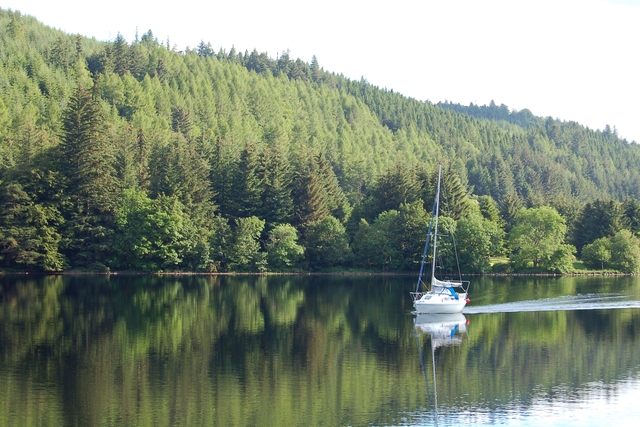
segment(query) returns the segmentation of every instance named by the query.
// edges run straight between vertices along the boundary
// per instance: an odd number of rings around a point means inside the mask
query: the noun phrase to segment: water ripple
[[[632,308],[640,308],[640,300],[630,299],[628,295],[620,294],[601,294],[590,293],[533,300],[518,301],[480,306],[467,306],[462,313],[467,314],[496,313],[524,312],[547,311],[586,310],[598,310]]]

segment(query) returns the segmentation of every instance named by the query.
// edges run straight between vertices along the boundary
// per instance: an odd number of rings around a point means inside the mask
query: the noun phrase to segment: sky
[[[18,10],[52,27],[105,41],[113,40],[119,32],[129,41],[151,29],[158,40],[182,50],[187,46],[194,48],[202,41],[211,43],[215,49],[267,52],[273,59],[284,51],[309,63],[315,54],[321,68],[354,79],[363,78],[374,85],[396,91],[412,98],[434,102],[447,101],[463,104],[504,104],[513,110],[530,109],[534,115],[576,121],[593,129],[615,128],[621,138],[640,143],[640,0],[395,0],[391,1],[331,0],[308,2],[297,0],[181,0],[177,2],[117,0],[95,3],[84,0],[0,0],[0,8]]]

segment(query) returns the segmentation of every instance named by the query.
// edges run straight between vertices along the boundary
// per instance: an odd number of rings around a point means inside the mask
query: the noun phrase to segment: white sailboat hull
[[[415,312],[422,314],[444,314],[461,313],[467,302],[467,294],[459,294],[457,299],[450,295],[442,293],[426,292],[414,301]]]

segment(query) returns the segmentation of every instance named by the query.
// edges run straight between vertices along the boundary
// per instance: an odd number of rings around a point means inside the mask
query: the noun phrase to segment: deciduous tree
[[[566,267],[558,264],[558,259],[565,262],[567,261],[564,253],[576,250],[569,246],[563,246],[567,227],[564,218],[553,208],[546,206],[542,206],[538,208],[523,209],[518,212],[515,224],[509,233],[508,243],[511,254],[511,261],[519,268],[526,268],[531,264],[533,268],[554,269]]]

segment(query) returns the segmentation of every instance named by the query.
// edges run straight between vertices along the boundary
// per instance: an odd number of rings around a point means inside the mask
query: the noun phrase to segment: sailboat
[[[431,220],[423,254],[418,281],[415,292],[410,293],[417,313],[428,314],[438,314],[461,313],[466,304],[470,301],[468,295],[469,281],[455,280],[446,279],[440,280],[436,278],[436,270],[438,231],[438,222],[442,166],[439,164],[437,190]],[[428,248],[431,235],[432,226],[434,226],[433,251],[431,276],[430,285],[426,291],[419,291],[423,284],[422,277],[423,277],[425,261],[427,257]]]

